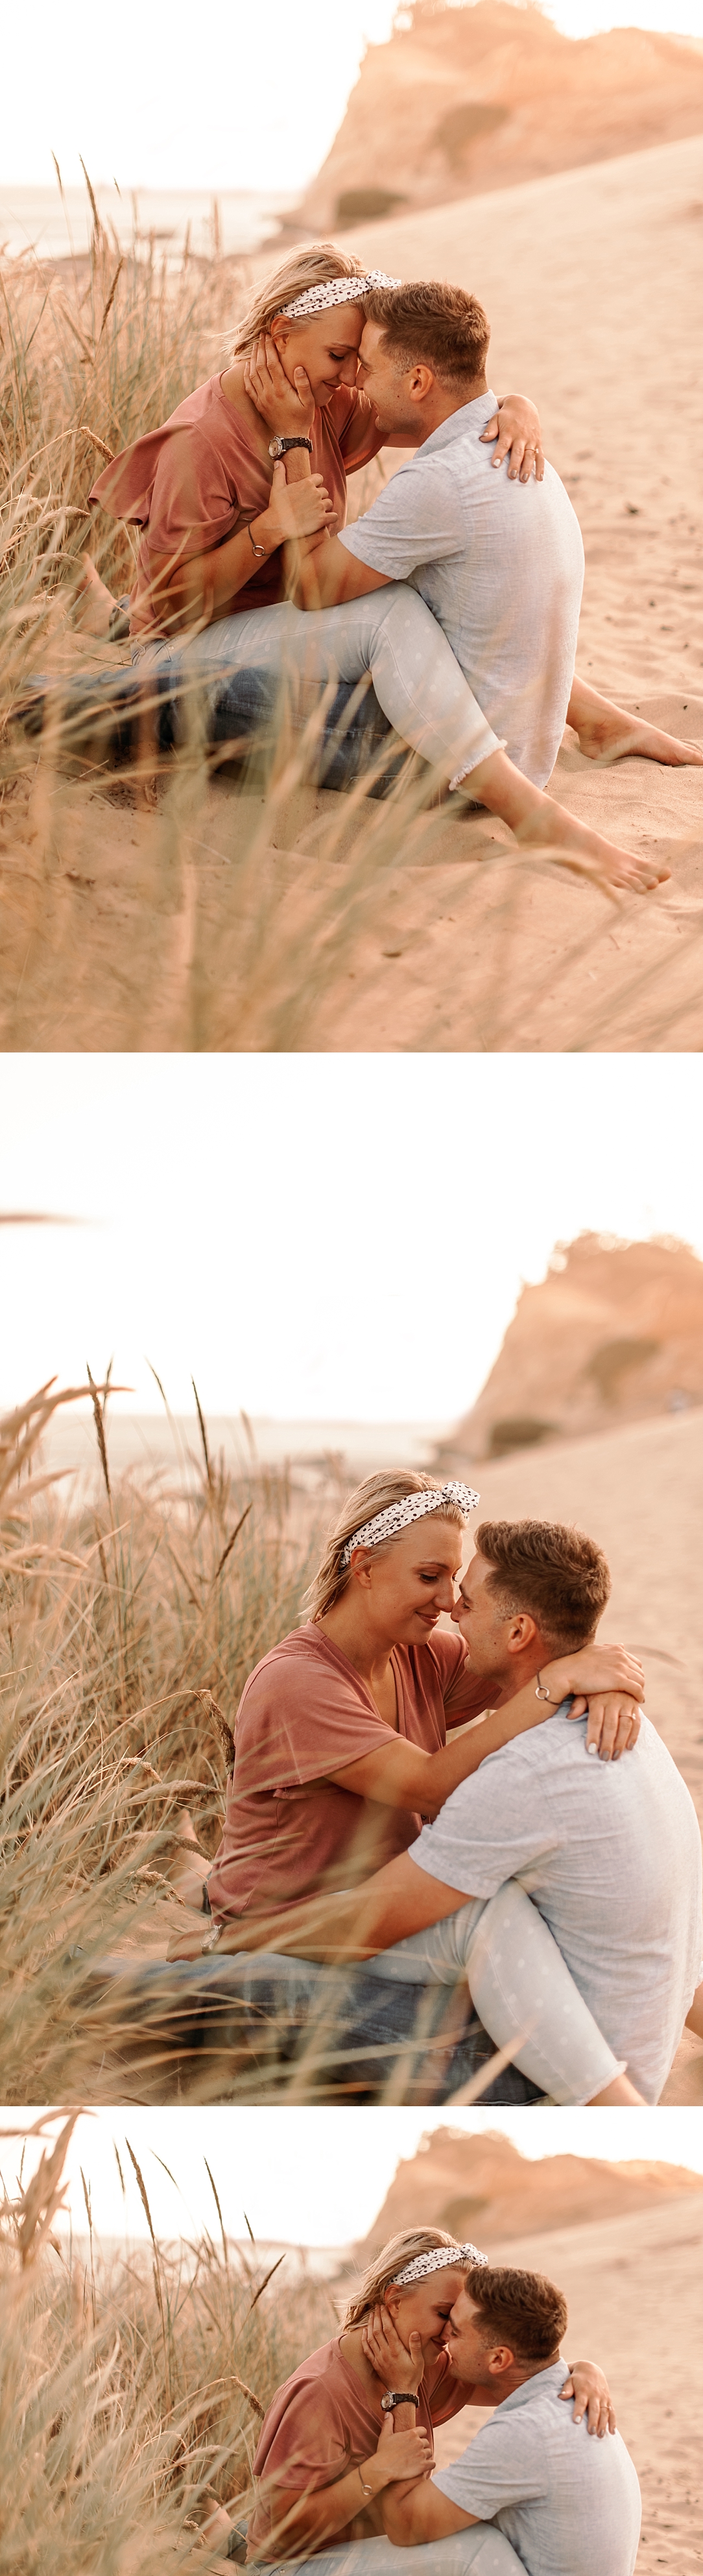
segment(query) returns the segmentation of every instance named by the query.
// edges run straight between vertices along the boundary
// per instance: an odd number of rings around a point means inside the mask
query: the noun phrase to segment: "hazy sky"
[[[29,25],[21,9],[6,10],[3,27],[3,85],[15,111],[4,120],[0,166],[0,201],[4,184],[53,180],[52,148],[67,182],[81,183],[80,153],[95,180],[135,185],[298,190],[321,165],[340,121],[367,40],[382,43],[390,33],[396,0],[347,0],[344,9],[330,9],[328,0],[308,0],[302,17],[286,0],[271,0],[258,12],[238,0],[212,0],[205,18],[176,4],[167,15],[139,0],[123,0],[119,12],[95,10],[92,0],[66,0],[59,17],[49,0],[35,0]],[[579,36],[619,23],[658,27],[668,23],[666,0],[559,0],[548,11],[562,31]],[[703,0],[671,0],[676,30],[703,34]]]
[[[180,2106],[175,2109],[103,2110],[80,2117],[66,2161],[70,2184],[69,2211],[76,2233],[86,2232],[80,2166],[90,2185],[94,2224],[98,2235],[145,2234],[146,2223],[125,2145],[128,2138],[143,2172],[157,2235],[169,2238],[217,2223],[204,2158],[208,2160],[220,2198],[226,2230],[234,2237],[245,2236],[245,2210],[255,2236],[319,2246],[353,2243],[366,2233],[383,2201],[399,2160],[413,2156],[424,2133],[447,2124],[447,2111],[396,2109],[202,2109]],[[703,2122],[685,2109],[602,2110],[552,2109],[538,2107],[520,2111],[451,2111],[452,2129],[501,2131],[528,2157],[570,2152],[604,2159],[653,2158],[703,2172]],[[0,2138],[0,2170],[8,2188],[14,2189],[23,2140]],[[1,2131],[35,2120],[38,2111],[2,2107]],[[31,2141],[26,2150],[25,2180],[39,2160],[40,2148]],[[115,2152],[116,2142],[126,2187],[123,2200]]]
[[[145,1360],[153,1361],[175,1410],[192,1410],[191,1372],[210,1411],[319,1419],[451,1421],[475,1398],[498,1349],[523,1279],[540,1279],[554,1244],[587,1228],[633,1237],[674,1233],[703,1253],[703,1184],[700,1155],[703,1058],[694,1056],[152,1056],[10,1056],[0,1060],[0,1209],[48,1211],[84,1220],[69,1228],[0,1227],[0,1401],[15,1403],[54,1373],[74,1384],[115,1358],[114,1378],[133,1389],[122,1409],[154,1411],[160,1403]]]

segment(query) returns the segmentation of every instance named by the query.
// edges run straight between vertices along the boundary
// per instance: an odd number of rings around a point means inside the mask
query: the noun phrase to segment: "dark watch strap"
[[[388,2412],[394,2410],[396,2406],[411,2402],[416,2409],[420,2404],[420,2395],[413,2392],[403,2392],[387,2391],[381,2399],[381,2411]]]
[[[298,436],[287,438],[281,438],[274,441],[276,455],[281,456],[297,448],[304,448],[311,456],[313,452],[313,444],[310,438],[306,436]]]

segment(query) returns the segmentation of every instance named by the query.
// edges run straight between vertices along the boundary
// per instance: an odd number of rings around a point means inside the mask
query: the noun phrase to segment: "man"
[[[652,1724],[643,1715],[639,1742],[626,1758],[609,1767],[585,1757],[585,1719],[572,1720],[567,1702],[552,1717],[486,1758],[405,1853],[348,1896],[321,1898],[289,1915],[221,1934],[218,1951],[252,1948],[331,1960],[373,1960],[380,1978],[455,1985],[466,1973],[480,2011],[481,1917],[487,1899],[516,1878],[545,1917],[575,1983],[610,2049],[635,2089],[628,2098],[657,2102],[686,2022],[703,2035],[701,1848],[698,1820],[686,1785]],[[487,1707],[501,1706],[538,1674],[549,1657],[589,1643],[610,1586],[602,1552],[580,1532],[556,1524],[485,1522],[476,1531],[476,1551],[451,1614],[465,1641],[469,1665],[482,1679]],[[490,2030],[497,2041],[515,2042],[518,2031],[508,1954],[501,1983],[492,1985]]]
[[[520,488],[506,461],[495,472],[493,451],[482,442],[498,406],[485,376],[490,327],[478,301],[457,287],[424,282],[370,293],[359,355],[359,382],[376,407],[379,424],[393,442],[416,447],[366,514],[336,537],[314,537],[301,546],[295,597],[307,609],[343,604],[387,583],[406,580],[419,591],[442,628],[489,721],[516,767],[540,789],[552,774],[566,720],[576,728],[584,751],[606,760],[632,750],[663,761],[699,761],[698,749],[641,724],[574,677],[584,560],[580,527],[563,486],[551,465]]]
[[[559,2349],[568,2318],[562,2293],[543,2276],[506,2267],[477,2267],[469,2273],[451,2314],[447,2340],[453,2372],[466,2383],[466,2404],[496,2409],[453,2465],[409,2486],[389,2484],[382,2496],[383,2523],[389,2539],[404,2548],[437,2543],[474,2526],[494,2525],[509,2541],[531,2576],[633,2576],[640,2534],[641,2502],[637,2474],[619,2432],[601,2441],[590,2441],[583,2420],[577,2428],[560,2394],[569,2371]],[[388,2561],[379,2548],[380,2576],[388,2576]],[[351,2553],[362,2575],[362,2551]],[[374,2545],[365,2554],[371,2576]]]

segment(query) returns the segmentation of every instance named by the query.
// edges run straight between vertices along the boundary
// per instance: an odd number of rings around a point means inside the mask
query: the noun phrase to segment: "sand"
[[[263,835],[253,869],[241,864],[243,803],[232,778],[212,781],[197,815],[185,815],[177,851],[163,807],[117,781],[65,782],[50,820],[41,761],[29,801],[13,798],[0,826],[4,958],[0,973],[0,1043],[7,1049],[401,1050],[590,1051],[697,1049],[703,1044],[700,949],[703,932],[703,778],[631,758],[604,772],[583,759],[567,735],[552,786],[571,811],[638,851],[654,843],[671,857],[673,881],[648,897],[611,898],[567,868],[520,857],[505,827],[441,809],[394,851],[393,807],[304,790],[281,798],[273,821],[253,791],[245,805]],[[585,678],[670,727],[703,742],[703,507],[699,480],[703,395],[696,365],[703,230],[703,140],[685,140],[459,202],[344,236],[366,258],[399,275],[449,276],[479,292],[493,323],[491,374],[498,393],[522,388],[539,401],[548,454],[566,482],[582,523],[588,564],[579,660]],[[68,658],[87,659],[74,637]]]
[[[569,2304],[568,2356],[597,2359],[608,2375],[620,2430],[634,2460],[643,2494],[643,2523],[637,2573],[665,2571],[665,2576],[691,2576],[703,2565],[703,2494],[697,2393],[703,2356],[700,2285],[703,2250],[703,2212],[690,2199],[674,2199],[658,2210],[566,2229],[484,2246],[491,2258],[546,2272],[564,2291]],[[481,2410],[470,2408],[439,2432],[436,2444],[438,2466],[449,2466],[486,2419]]]

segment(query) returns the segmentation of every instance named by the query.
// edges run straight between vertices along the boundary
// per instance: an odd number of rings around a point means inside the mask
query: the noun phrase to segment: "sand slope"
[[[643,2525],[637,2569],[667,2576],[692,2576],[702,2565],[703,2498],[698,2393],[703,2355],[700,2285],[703,2250],[703,2212],[691,2199],[673,2199],[663,2208],[548,2234],[534,2234],[510,2243],[510,2262],[545,2272],[564,2289],[569,2305],[568,2356],[595,2358],[608,2372],[620,2429],[637,2467],[643,2496]],[[439,2432],[436,2448],[439,2466],[449,2465],[486,2418],[472,2407]],[[486,2240],[484,2249],[496,2259],[505,2259],[505,2248]]]
[[[445,2228],[456,2240],[503,2247],[502,2261],[518,2259],[507,2250],[515,2237],[590,2224],[594,2216],[615,2221],[674,2197],[703,2195],[703,2177],[693,2171],[649,2161],[607,2162],[588,2156],[558,2152],[559,2118],[554,2119],[554,2152],[536,2159],[526,2157],[500,2129],[459,2130],[451,2127],[432,2129],[412,2157],[400,2160],[384,2202],[358,2252],[359,2262],[366,2263],[397,2231],[421,2224]],[[703,2197],[697,2214],[703,2217]]]

